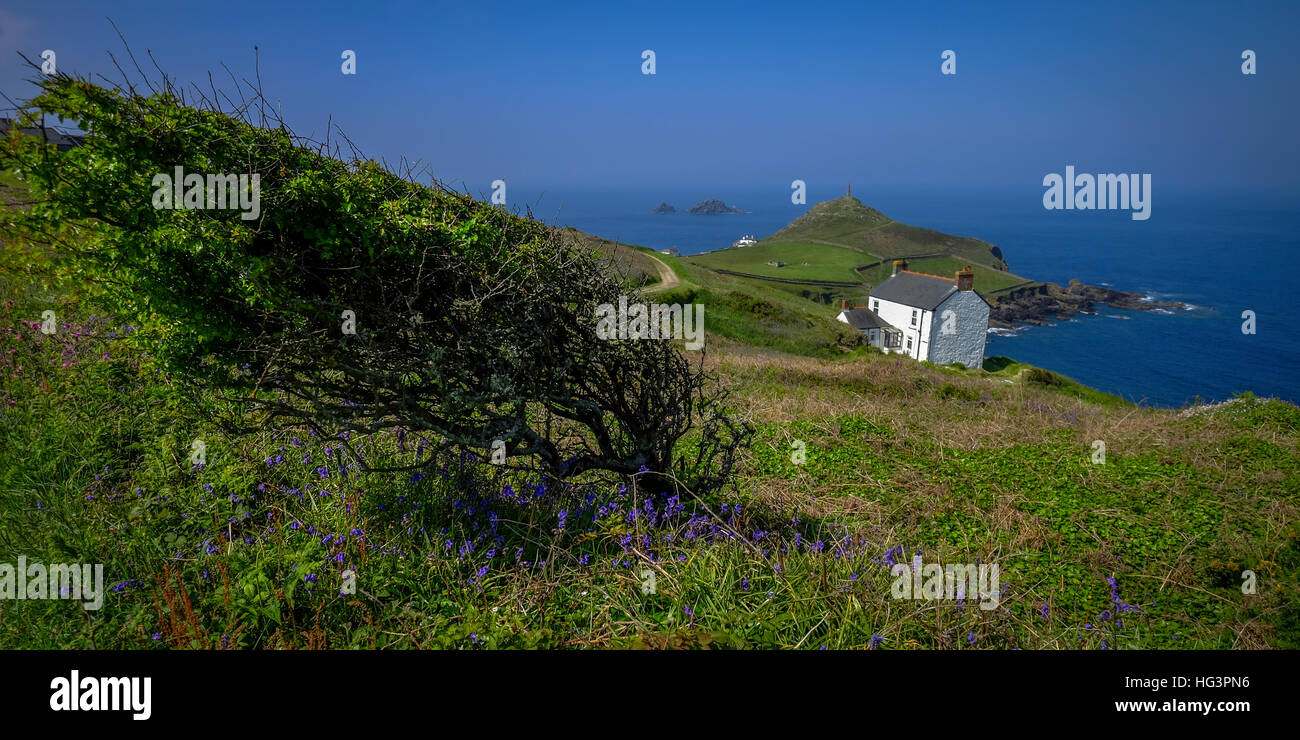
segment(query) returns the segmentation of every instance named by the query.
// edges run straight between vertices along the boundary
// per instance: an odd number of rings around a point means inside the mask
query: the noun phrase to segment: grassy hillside
[[[598,236],[587,234],[572,228],[567,228],[562,231],[571,238],[578,240],[599,251],[609,259],[613,269],[621,275],[629,286],[637,288],[649,286],[659,281],[658,264],[652,256],[653,251],[643,247],[616,243]]]
[[[655,300],[705,303],[709,367],[735,392],[729,402],[759,430],[732,490],[649,509],[636,485],[588,480],[569,492],[473,463],[364,475],[333,441],[308,432],[228,437],[203,411],[214,402],[122,340],[133,328],[89,308],[84,281],[62,281],[45,269],[53,253],[40,244],[18,249],[4,237],[0,260],[0,561],[103,562],[108,591],[98,612],[65,600],[0,601],[0,648],[598,648],[983,649],[1298,648],[1300,633],[1300,410],[1281,402],[1247,397],[1223,406],[1178,412],[1137,407],[1044,370],[993,357],[983,369],[940,368],[850,348],[853,335],[825,315],[833,310],[789,286],[716,274],[697,262],[604,244],[614,260],[634,266],[643,281],[667,263],[682,281]],[[981,610],[974,600],[902,601],[891,597],[891,565],[920,556],[928,563],[997,563],[1001,573],[997,609]],[[350,439],[378,467],[410,465],[425,451],[417,436],[382,433]],[[43,310],[55,310],[60,328],[51,336],[36,330]],[[207,462],[198,467],[187,460],[193,439],[206,440]],[[1256,573],[1257,592],[1241,593],[1245,570]]]
[[[947,276],[966,263],[977,268],[976,288],[984,293],[1029,281],[1008,271],[999,249],[981,240],[949,235],[892,221],[876,210],[849,196],[814,205],[800,218],[752,247],[729,248],[691,257],[692,261],[712,269],[723,269],[757,275],[813,280],[852,281],[874,284],[890,274],[892,259],[908,258],[912,269]],[[787,266],[779,268],[768,265],[772,261],[784,262]]]
[[[109,588],[103,609],[90,613],[70,601],[0,601],[0,648],[239,648],[756,647],[813,649],[1300,648],[1300,411],[1281,402],[1251,399],[1190,414],[1138,408],[1048,373],[1001,360],[965,373],[876,354],[836,360],[801,357],[709,336],[709,364],[735,392],[731,402],[759,428],[733,491],[703,500],[682,499],[663,511],[647,511],[634,488],[591,483],[566,496],[474,468],[363,474],[330,441],[307,433],[229,437],[210,425],[183,381],[161,373],[118,339],[130,329],[84,309],[78,285],[54,284],[47,290],[13,264],[0,272],[0,449],[0,561],[101,562]],[[919,555],[931,563],[999,563],[1002,594],[996,609],[980,610],[974,602],[893,600],[890,565]],[[351,440],[381,465],[410,463],[419,440],[378,434]],[[60,334],[34,332],[41,311],[52,305],[62,319]],[[708,299],[709,322],[747,311]],[[187,464],[190,441],[207,442],[207,465]],[[1258,574],[1258,594],[1241,594],[1243,570]],[[1093,463],[1094,439],[1108,446],[1104,464]],[[356,593],[344,592],[343,571],[356,572]]]
[[[895,222],[849,195],[841,198],[816,204],[805,214],[783,229],[760,241],[767,244],[817,242],[852,249],[878,259],[889,259],[940,254],[950,254],[968,262],[999,269],[1007,269],[999,250],[982,240],[956,236]]]
[[[802,327],[833,319],[843,300],[865,306],[871,289],[892,275],[892,259],[907,258],[910,270],[949,277],[964,265],[973,266],[976,290],[993,304],[997,293],[1010,287],[1036,285],[1034,281],[1008,271],[999,249],[981,240],[954,236],[898,223],[850,196],[816,204],[790,225],[750,247],[734,247],[683,258],[675,262],[677,273],[716,297],[729,296],[727,302],[759,305],[753,313],[790,314],[775,324],[769,317],[764,325],[780,336],[772,346],[798,353],[824,357],[842,351],[843,341],[801,350],[808,342],[787,340]],[[715,328],[726,337],[761,344],[759,333],[752,329],[740,333],[733,321]]]
[[[692,262],[714,269],[723,269],[752,274],[793,279],[858,282],[862,279],[856,269],[865,263],[860,252],[813,242],[786,242],[776,243],[763,242],[751,247],[726,249],[691,257]],[[784,262],[784,266],[778,267],[767,264],[774,261]]]

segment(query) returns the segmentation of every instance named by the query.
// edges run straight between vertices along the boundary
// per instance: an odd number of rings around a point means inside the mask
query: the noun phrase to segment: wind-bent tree
[[[216,91],[187,96],[166,80],[147,95],[128,84],[108,88],[62,74],[36,80],[42,91],[26,105],[19,125],[32,125],[46,115],[77,122],[86,135],[84,145],[64,151],[15,130],[0,145],[0,166],[19,171],[34,193],[30,208],[3,212],[6,230],[60,243],[69,269],[100,286],[111,304],[143,327],[136,336],[161,363],[240,403],[244,430],[308,425],[328,433],[402,428],[430,432],[450,448],[491,454],[495,439],[503,442],[511,464],[563,479],[594,470],[629,475],[648,468],[664,485],[674,475],[698,492],[719,488],[731,475],[737,451],[753,432],[723,409],[726,393],[667,340],[601,340],[596,333],[596,305],[618,302],[624,287],[599,256],[547,226],[443,188],[416,183],[352,152],[345,162],[338,147],[294,136],[272,116],[257,88],[238,103]],[[181,173],[179,189],[159,176]]]

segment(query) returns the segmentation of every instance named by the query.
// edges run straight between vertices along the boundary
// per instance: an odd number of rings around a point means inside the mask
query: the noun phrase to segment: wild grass
[[[1300,640],[1295,608],[1300,570],[1300,411],[1279,401],[1252,399],[1190,416],[1095,398],[1068,385],[1037,382],[1015,362],[991,362],[988,371],[925,367],[904,358],[874,355],[821,359],[764,350],[711,334],[707,361],[736,392],[734,402],[760,429],[734,492],[700,501],[685,493],[665,510],[648,510],[636,482],[548,486],[468,459],[442,460],[419,472],[364,473],[336,442],[300,432],[228,438],[206,421],[181,379],[164,376],[122,339],[131,329],[80,307],[76,285],[34,289],[28,274],[0,274],[7,298],[0,312],[0,562],[104,563],[109,591],[103,609],[88,612],[72,600],[0,601],[0,648],[517,648],[686,647],[1026,649],[1123,648],[1295,648]],[[977,601],[894,600],[890,565],[920,556],[928,563],[998,563],[1002,590],[996,609],[981,610]],[[373,464],[410,463],[423,454],[416,436],[387,433],[352,440]],[[60,331],[42,335],[32,323],[54,304]],[[188,461],[194,439],[206,442],[206,465]],[[1257,573],[1258,593],[1241,593],[1243,570]],[[1093,463],[1094,439],[1106,443],[1105,464]],[[710,322],[727,311],[705,297]],[[791,456],[797,441],[807,453],[801,464]],[[355,574],[355,592],[345,592],[347,570]]]

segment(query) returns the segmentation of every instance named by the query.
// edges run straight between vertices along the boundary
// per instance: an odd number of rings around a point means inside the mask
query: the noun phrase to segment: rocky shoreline
[[[1112,290],[1104,287],[1087,285],[1074,278],[1066,288],[1054,283],[1040,283],[1014,289],[998,295],[991,305],[989,328],[1011,329],[1017,324],[1041,325],[1069,319],[1078,313],[1095,314],[1097,304],[1104,304],[1116,309],[1142,311],[1161,309],[1188,309],[1188,305],[1178,302],[1154,301],[1139,293]]]

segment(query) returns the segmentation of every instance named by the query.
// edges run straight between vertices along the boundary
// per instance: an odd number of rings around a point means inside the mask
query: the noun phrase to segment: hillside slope
[[[946,276],[969,264],[975,271],[975,288],[992,304],[997,304],[999,292],[1040,285],[1029,279],[1010,272],[999,248],[979,239],[955,236],[896,222],[850,195],[812,205],[807,213],[754,246],[723,249],[687,258],[687,263],[704,268],[705,274],[724,275],[752,284],[760,294],[770,297],[773,293],[791,293],[814,304],[804,308],[815,315],[833,317],[843,299],[864,306],[871,289],[891,276],[895,259],[906,259],[911,270]],[[706,276],[705,285],[714,282]]]
[[[805,214],[774,234],[761,240],[759,244],[776,244],[810,242],[842,247],[864,253],[877,259],[924,257],[938,254],[956,257],[997,270],[1007,271],[1008,267],[999,248],[979,239],[950,235],[893,221],[877,210],[865,205],[851,195],[815,204]]]

